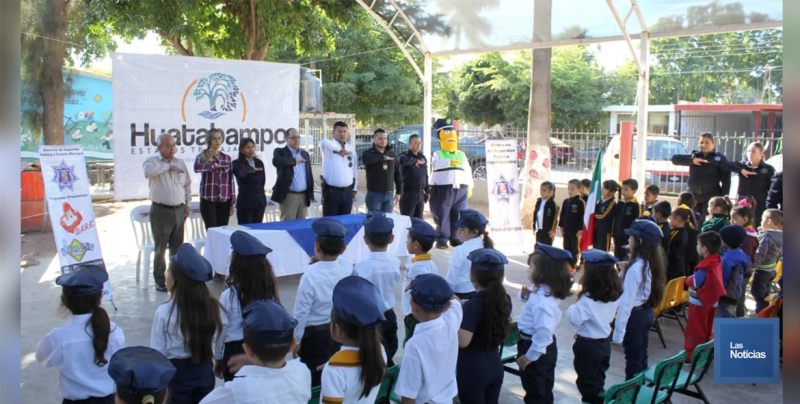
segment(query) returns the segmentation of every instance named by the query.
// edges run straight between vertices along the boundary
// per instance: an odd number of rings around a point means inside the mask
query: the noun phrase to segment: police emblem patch
[[[762,174],[766,174],[768,171],[768,169],[764,168],[762,168],[761,171]]]
[[[716,161],[721,161],[721,157],[718,156],[713,159]]]

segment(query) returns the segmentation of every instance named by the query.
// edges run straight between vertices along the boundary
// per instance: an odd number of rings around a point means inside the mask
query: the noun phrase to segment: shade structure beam
[[[395,0],[389,0],[389,2],[400,14],[400,15],[406,23],[408,27],[412,30],[413,34],[414,35],[410,36],[408,41],[409,43],[414,36],[417,38],[423,54],[430,52],[427,46],[424,41],[422,36],[416,27],[408,17],[406,13],[402,9],[396,2]]]
[[[407,47],[399,38],[391,27],[391,23],[388,24],[372,7],[375,3],[374,1],[369,5],[366,4],[364,0],[356,0],[370,15],[384,30],[397,45],[400,50],[409,62],[417,74],[421,81],[425,82],[425,76],[415,60],[408,51]],[[399,11],[394,16],[401,15],[412,28],[413,26],[398,6],[392,1],[393,6]],[[420,37],[418,38],[422,44]],[[393,24],[394,19],[393,17],[392,22]]]

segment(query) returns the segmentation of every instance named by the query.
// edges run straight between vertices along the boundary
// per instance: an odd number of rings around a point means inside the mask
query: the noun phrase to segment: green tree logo
[[[199,115],[209,119],[215,119],[223,115],[227,112],[233,111],[237,106],[236,98],[239,94],[239,89],[233,76],[221,73],[213,73],[207,77],[201,78],[198,82],[193,94],[196,100],[200,100],[204,98],[208,98],[209,106],[209,110],[201,112]]]

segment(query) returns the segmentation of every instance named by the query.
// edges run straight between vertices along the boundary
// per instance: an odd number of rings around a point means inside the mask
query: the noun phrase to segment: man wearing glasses
[[[280,221],[300,219],[305,219],[313,196],[314,185],[310,157],[306,150],[301,149],[301,137],[296,129],[290,128],[287,132],[287,146],[282,148],[274,148],[272,163],[276,169],[277,177],[270,200],[280,204]]]
[[[333,139],[324,139],[319,143],[322,151],[322,194],[323,216],[334,216],[351,214],[352,204],[356,197],[358,183],[357,158],[354,147],[346,142],[348,135],[348,124],[338,120],[333,127]]]

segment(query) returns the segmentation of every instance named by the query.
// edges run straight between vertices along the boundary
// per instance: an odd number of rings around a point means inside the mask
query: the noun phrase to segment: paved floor
[[[148,345],[153,313],[158,305],[166,301],[168,294],[154,292],[151,276],[143,274],[141,282],[136,281],[136,265],[137,251],[129,218],[131,209],[146,202],[111,202],[95,204],[98,230],[113,289],[113,305],[109,302],[103,304],[111,317],[124,331],[127,345]],[[58,303],[60,288],[53,283],[59,272],[52,233],[28,233],[22,237],[22,255],[30,254],[40,261],[39,265],[24,268],[21,275],[22,305],[22,399],[24,403],[55,403],[60,401],[57,389],[56,372],[39,365],[34,358],[36,344],[52,327],[65,324],[68,320],[59,310]],[[556,330],[559,349],[554,393],[557,403],[578,403],[580,398],[574,383],[576,377],[573,367],[572,343],[575,329],[563,318]],[[758,403],[783,403],[782,385],[713,385],[713,374],[709,374],[701,384],[713,404],[731,401]],[[652,332],[649,353],[651,365],[680,351],[683,344],[683,335],[677,323],[666,319],[662,324],[667,350],[662,347],[656,334]],[[506,271],[508,293],[514,297],[522,284],[528,284],[526,260],[527,256],[524,251],[505,251],[511,261]],[[524,394],[518,377],[506,373],[500,403],[520,403]],[[607,376],[607,386],[623,381],[624,357],[621,347],[613,345],[610,369]],[[279,278],[281,300],[287,308],[293,307],[299,275]],[[451,250],[433,250],[433,256],[441,275],[445,275]],[[222,292],[222,283],[210,282],[209,286],[216,295]],[[697,401],[683,396],[675,396],[672,401],[677,404]],[[518,316],[524,304],[514,299],[513,316]],[[573,296],[560,303],[563,311],[576,300]],[[394,291],[398,297],[395,311],[400,312],[400,284]],[[530,249],[533,244],[532,235],[526,232],[525,244]],[[400,330],[402,340],[403,326]]]

